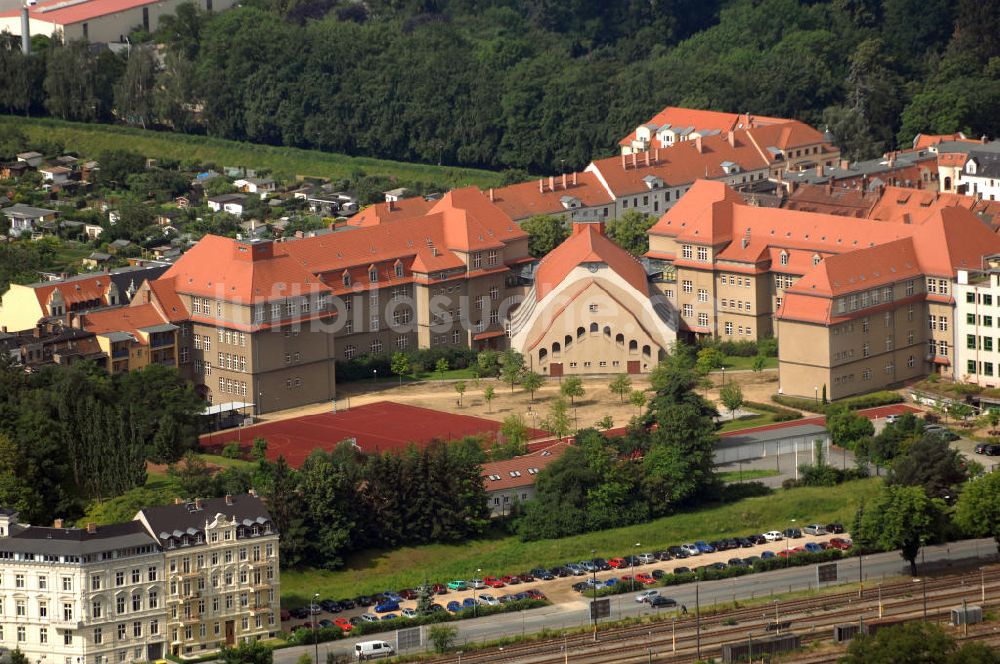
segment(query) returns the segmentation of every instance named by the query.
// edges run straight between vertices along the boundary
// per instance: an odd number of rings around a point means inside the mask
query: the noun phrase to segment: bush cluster
[[[771,400],[785,407],[825,413],[832,406],[844,406],[851,410],[858,410],[901,403],[905,400],[900,394],[890,391],[878,391],[839,400],[832,404],[817,404],[815,399],[778,394],[772,395]],[[757,406],[748,403],[747,405],[752,408]]]
[[[763,338],[758,340],[723,341],[711,339],[704,340],[698,346],[703,347],[712,347],[717,349],[725,355],[735,357],[754,357],[758,355],[763,355],[769,357],[778,357],[778,344],[775,338]]]
[[[449,369],[462,369],[476,365],[476,353],[470,349],[451,346],[438,346],[425,349],[416,350],[405,353],[414,372],[422,370],[433,371],[435,366],[440,359],[448,360]],[[336,365],[337,382],[359,381],[372,378],[375,370],[379,377],[393,377],[391,365],[391,355],[365,355],[349,360],[337,360]]]
[[[767,403],[751,401],[746,401],[744,404],[746,408],[770,413],[773,414],[773,421],[778,422],[789,421],[802,418],[803,414],[799,411]]]
[[[728,566],[722,570],[709,567],[701,567],[686,573],[665,575],[660,580],[660,585],[666,587],[680,585],[696,581],[707,581],[731,578],[754,573],[765,572],[792,566],[801,566],[838,560],[849,557],[850,553],[836,549],[828,549],[818,553],[800,552],[785,558],[778,557],[758,560],[748,567],[736,566]]]

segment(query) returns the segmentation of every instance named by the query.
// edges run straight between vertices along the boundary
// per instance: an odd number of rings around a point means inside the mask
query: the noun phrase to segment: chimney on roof
[[[910,224],[912,223],[911,218],[911,216],[909,212],[907,212],[902,215],[902,220],[903,224]]]
[[[828,195],[832,195],[834,183],[834,179],[832,175],[828,178],[827,185],[827,193]]]
[[[59,529],[63,528],[63,520],[62,518],[58,518],[54,520],[53,527]]]
[[[391,212],[395,210],[395,204],[393,199],[391,199],[387,201],[388,210]]]
[[[895,164],[896,153],[897,152],[893,151],[889,153],[888,154],[888,166],[889,168],[893,168]]]
[[[659,159],[658,157],[659,149],[655,147],[653,157],[654,163],[658,163]]]
[[[544,180],[540,178],[538,183],[539,185],[539,191],[540,193],[544,193]]]
[[[815,171],[817,176],[823,177],[824,173],[824,168],[823,164],[817,164]]]
[[[564,171],[564,173],[562,173],[562,186],[563,190],[567,190],[567,175]]]
[[[572,182],[573,186],[576,186],[577,184],[577,173],[574,171],[572,174]]]
[[[225,496],[225,504],[231,507],[234,503],[232,495],[227,493]]]
[[[621,158],[621,165],[624,171],[627,167],[626,162],[626,157],[625,153],[622,153]]]
[[[731,147],[735,148],[735,131],[731,131],[726,134],[727,141]]]
[[[488,196],[489,194],[489,199],[491,202],[495,202],[495,197],[494,188],[490,187],[489,189]]]
[[[94,522],[88,522],[86,525],[86,529],[88,534],[95,534],[97,531],[97,524]]]
[[[601,235],[605,235],[605,225],[603,221],[590,222],[584,221],[574,221],[572,229],[572,235],[576,235],[585,231],[590,228],[594,229]]]
[[[849,169],[850,165],[850,163],[848,159],[841,159],[839,163],[841,170],[845,170]]]
[[[694,144],[695,142],[695,148],[698,153],[703,153],[703,147],[702,138],[700,135],[695,138]]]
[[[650,153],[648,150],[644,152],[645,166],[650,166]]]
[[[550,191],[556,191],[555,178],[554,176],[549,176],[549,185]]]

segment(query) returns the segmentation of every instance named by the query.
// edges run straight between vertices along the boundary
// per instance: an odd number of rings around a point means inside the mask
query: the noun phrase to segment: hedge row
[[[728,566],[723,569],[704,567],[687,573],[677,574],[668,574],[660,579],[660,585],[668,587],[698,581],[707,581],[725,579],[755,573],[765,572],[788,567],[803,566],[843,559],[850,556],[850,553],[835,549],[828,549],[818,553],[800,552],[785,558],[777,557],[769,559],[755,561],[751,567]]]
[[[754,357],[760,354],[771,357],[778,357],[778,347],[777,340],[773,338],[763,338],[757,341],[746,340],[738,341],[725,341],[714,339],[705,339],[699,343],[699,348],[712,347],[717,349],[727,356],[738,357]]]
[[[813,399],[776,394],[771,397],[773,401],[786,407],[824,413],[833,406],[845,406],[850,410],[858,410],[901,403],[905,400],[900,394],[890,391],[879,391],[843,399],[830,404],[819,404]],[[754,407],[752,403],[747,403],[749,407]]]
[[[476,353],[470,349],[452,346],[436,346],[430,348],[417,350],[404,353],[407,357],[411,367],[420,367],[424,370],[433,371],[437,362],[441,359],[447,359],[450,369],[463,369],[476,363]],[[391,355],[364,355],[350,360],[337,360],[336,365],[337,382],[346,382],[372,379],[374,370],[380,377],[393,377],[391,366]]]
[[[307,628],[297,629],[285,639],[289,646],[294,645],[313,644],[314,640],[321,643],[349,637],[361,636],[420,625],[446,622],[501,613],[518,611],[541,607],[549,604],[548,600],[524,599],[494,606],[478,606],[475,611],[470,607],[453,614],[447,611],[436,611],[426,615],[413,618],[398,618],[370,623],[360,621],[349,633],[345,633],[337,626],[314,629]]]
[[[749,409],[762,411],[770,413],[774,415],[773,420],[776,422],[790,421],[802,418],[803,414],[799,411],[761,402],[747,401],[743,404]]]

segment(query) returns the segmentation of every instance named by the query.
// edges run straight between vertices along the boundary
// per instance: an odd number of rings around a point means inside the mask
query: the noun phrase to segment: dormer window
[[[782,251],[780,255],[780,264],[787,267],[789,258],[787,252],[783,251]]]
[[[396,278],[402,278],[404,275],[404,270],[403,265],[401,261],[397,260],[394,266],[394,270]]]
[[[369,282],[373,283],[377,282],[378,276],[376,267],[373,264],[368,270]]]
[[[346,269],[342,274],[342,280],[343,286],[347,287],[351,285],[351,275]]]
[[[812,264],[813,266],[817,266],[821,261],[821,257],[818,255],[814,254],[812,258]]]

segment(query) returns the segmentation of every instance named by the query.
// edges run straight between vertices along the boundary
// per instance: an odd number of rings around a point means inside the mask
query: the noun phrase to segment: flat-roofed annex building
[[[137,521],[81,528],[63,528],[59,520],[53,528],[19,524],[16,512],[0,509],[0,648],[21,650],[31,661],[53,664],[110,664],[114,662],[151,662],[163,657],[166,623],[162,550]]]

